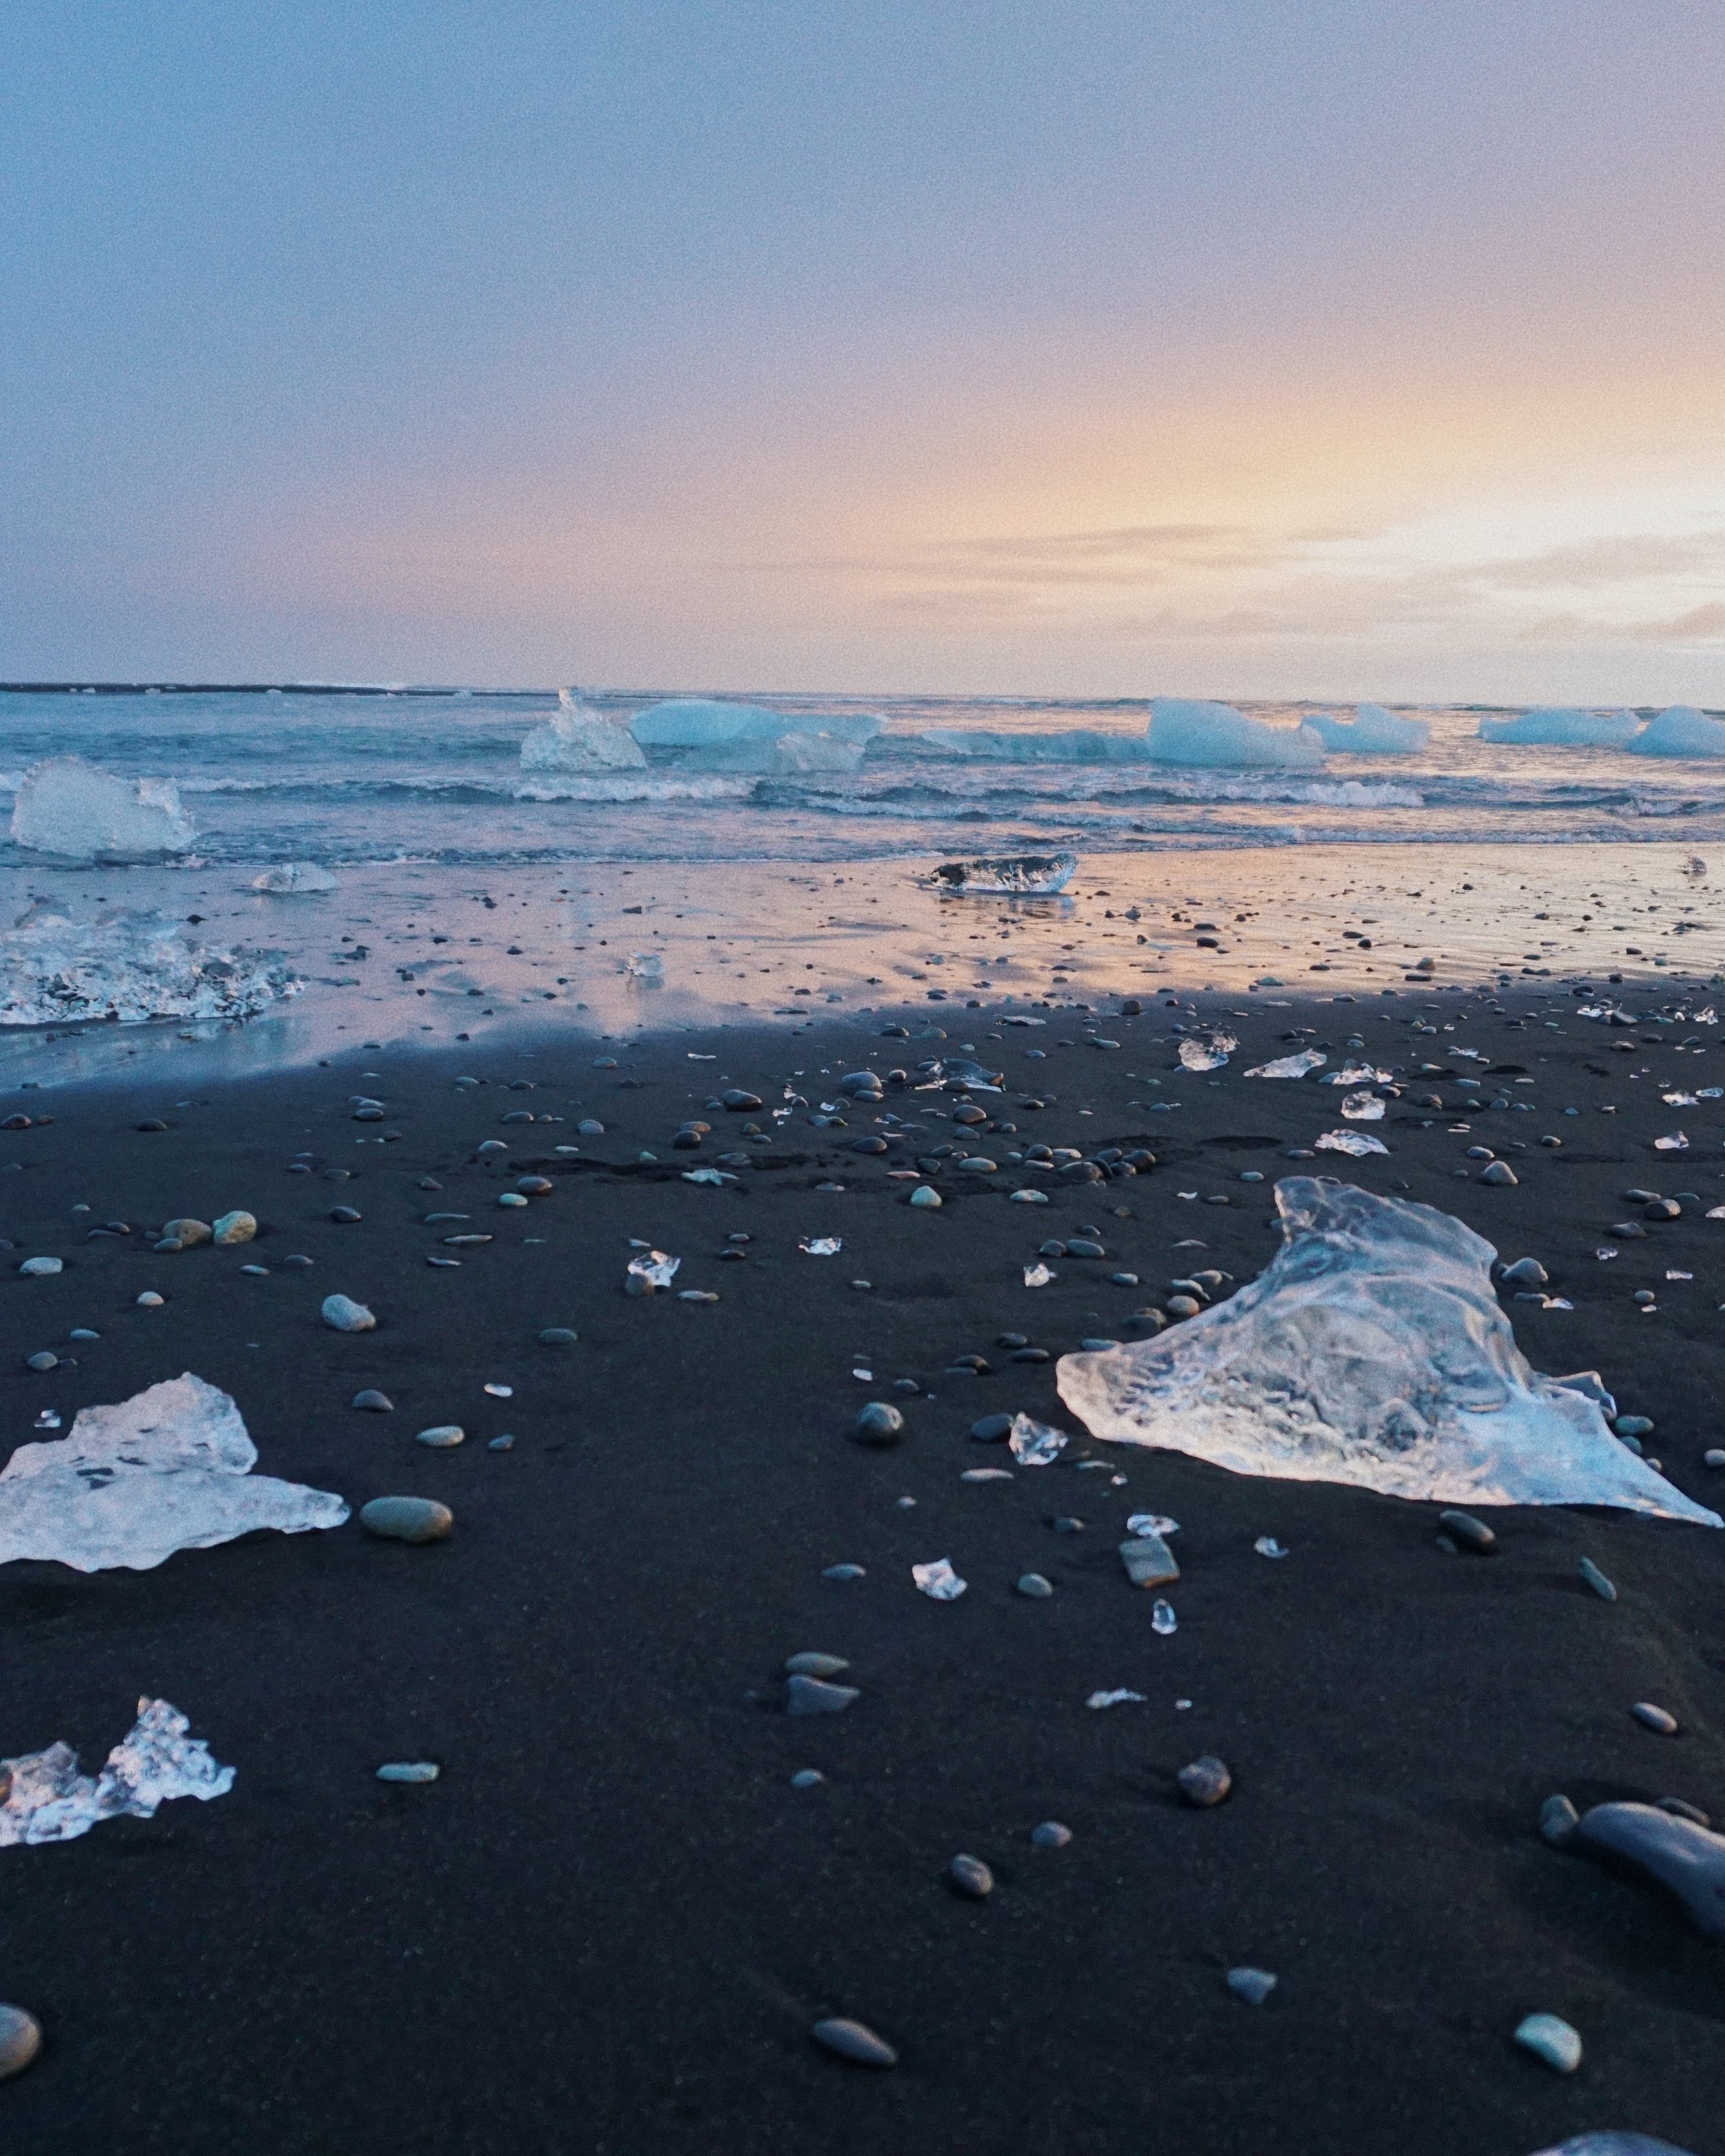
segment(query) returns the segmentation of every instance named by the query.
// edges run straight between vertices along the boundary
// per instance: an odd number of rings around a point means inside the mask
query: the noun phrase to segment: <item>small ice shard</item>
[[[1152,1629],[1159,1636],[1171,1636],[1178,1630],[1178,1616],[1173,1607],[1165,1599],[1158,1598],[1153,1607]]]
[[[1254,1549],[1256,1553],[1271,1559],[1284,1559],[1291,1553],[1275,1537],[1263,1536],[1255,1540]]]
[[[912,1566],[912,1578],[918,1590],[931,1599],[944,1602],[956,1600],[967,1591],[968,1583],[958,1576],[948,1559],[941,1559]]]
[[[626,725],[612,721],[578,701],[575,691],[560,690],[560,711],[523,740],[519,761],[524,770],[587,772],[646,769],[647,758]]]
[[[1184,1069],[1196,1072],[1208,1071],[1225,1065],[1239,1045],[1235,1037],[1223,1029],[1209,1029],[1182,1040],[1178,1050],[1178,1060]]]
[[[1077,855],[1068,851],[1058,851],[1052,854],[975,858],[942,863],[934,871],[937,882],[947,892],[960,895],[989,895],[1052,896],[1063,891],[1077,869]]]
[[[634,952],[628,955],[624,961],[624,972],[629,981],[645,988],[659,988],[664,985],[664,955],[657,952]]]
[[[1246,2003],[1254,2006],[1262,2005],[1276,1986],[1279,1979],[1275,1974],[1253,1967],[1243,1966],[1229,1969],[1225,1980],[1230,1992]]]
[[[1015,1415],[1008,1440],[1010,1450],[1021,1465],[1029,1467],[1051,1466],[1069,1442],[1068,1435],[1044,1425],[1021,1413]]]
[[[842,1248],[842,1239],[830,1235],[800,1239],[798,1250],[804,1254],[817,1257],[828,1257],[839,1254]]]
[[[1339,1105],[1343,1117],[1353,1122],[1383,1120],[1385,1113],[1385,1103],[1370,1091],[1363,1090],[1346,1096]]]
[[[1377,1069],[1368,1064],[1358,1062],[1350,1056],[1339,1071],[1332,1074],[1320,1082],[1332,1086],[1358,1086],[1385,1085],[1392,1081],[1392,1073]]]
[[[1189,1453],[1238,1472],[1362,1486],[1392,1496],[1452,1504],[1600,1504],[1718,1527],[1725,1522],[1684,1496],[1611,1435],[1592,1385],[1543,1377],[1522,1357],[1491,1281],[1495,1249],[1459,1220],[1430,1208],[1316,1178],[1292,1177],[1276,1185],[1284,1247],[1256,1281],[1148,1342],[1062,1358],[1056,1375],[1061,1399],[1096,1437]]]
[[[739,1179],[735,1174],[706,1168],[682,1173],[681,1178],[686,1183],[711,1187],[721,1187]]]
[[[1425,748],[1430,738],[1430,726],[1429,721],[1401,717],[1377,704],[1358,705],[1354,719],[1348,722],[1324,714],[1312,714],[1301,721],[1301,730],[1313,732],[1327,751],[1368,756],[1407,754]]]
[[[1301,1078],[1310,1071],[1323,1065],[1328,1059],[1325,1053],[1314,1050],[1304,1050],[1247,1070],[1245,1075],[1249,1077],[1277,1080],[1293,1080]]]
[[[743,703],[706,699],[676,699],[655,704],[637,714],[629,722],[629,732],[642,747],[701,747],[721,742],[764,738],[774,742],[797,732],[824,733],[850,742],[866,742],[884,730],[884,721],[875,714],[831,714],[785,713]]]
[[[1099,1690],[1088,1696],[1086,1704],[1091,1710],[1102,1710],[1123,1703],[1144,1702],[1146,1696],[1137,1691],[1123,1687],[1112,1690]]]
[[[1541,707],[1508,719],[1481,718],[1477,737],[1489,742],[1521,746],[1627,747],[1637,734],[1641,721],[1632,711],[1599,713],[1568,708]]]
[[[1153,700],[1145,736],[1149,757],[1157,761],[1198,767],[1318,769],[1324,762],[1323,744],[1315,735],[1291,729],[1274,727],[1249,717],[1230,705],[1158,697]]]
[[[1389,1149],[1380,1140],[1368,1134],[1353,1130],[1335,1130],[1320,1135],[1313,1141],[1315,1150],[1337,1152],[1357,1158],[1373,1154],[1387,1154]]]
[[[303,895],[331,893],[339,889],[338,880],[327,869],[309,861],[274,864],[251,881],[250,889],[261,893],[280,895]]]
[[[1650,757],[1677,758],[1725,757],[1725,723],[1693,707],[1671,706],[1660,712],[1640,733],[1625,744],[1630,753]]]
[[[1154,1513],[1141,1512],[1130,1515],[1127,1522],[1128,1533],[1140,1537],[1159,1536],[1164,1538],[1179,1532],[1178,1523],[1169,1517]]]
[[[25,849],[79,864],[146,862],[186,852],[196,839],[195,828],[172,780],[155,778],[126,778],[90,764],[80,757],[69,756],[47,760],[31,767],[18,783],[10,827],[13,842]]]
[[[1686,1134],[1679,1131],[1674,1133],[1657,1138],[1654,1141],[1655,1149],[1663,1152],[1676,1152],[1688,1149],[1689,1142]]]
[[[164,1700],[143,1697],[134,1727],[111,1751],[99,1776],[94,1779],[79,1774],[77,1753],[61,1741],[39,1753],[0,1760],[0,1779],[6,1789],[0,1807],[0,1847],[61,1842],[79,1838],[102,1820],[122,1816],[151,1817],[162,1802],[188,1796],[206,1802],[228,1793],[234,1784],[235,1768],[215,1763],[205,1741],[188,1738],[189,1719]]]
[[[0,1563],[25,1559],[57,1561],[84,1573],[113,1568],[151,1569],[178,1549],[212,1547],[263,1527],[290,1533],[340,1526],[349,1514],[341,1496],[250,1472],[258,1455],[233,1398],[188,1372],[114,1405],[83,1408],[64,1440],[19,1445],[0,1474]]]
[[[1040,1261],[1023,1267],[1024,1285],[1028,1288],[1039,1288],[1047,1286],[1057,1277],[1046,1265]]]
[[[627,1268],[624,1284],[626,1291],[634,1296],[649,1295],[670,1287],[680,1267],[681,1260],[655,1250],[651,1250],[632,1259]]]
[[[80,923],[40,903],[25,911],[0,940],[0,1024],[30,1026],[97,1020],[140,1023],[162,1019],[226,1019],[250,1016],[280,998],[296,993],[301,985],[278,953],[206,947],[187,937],[181,925],[155,914],[121,912]]]

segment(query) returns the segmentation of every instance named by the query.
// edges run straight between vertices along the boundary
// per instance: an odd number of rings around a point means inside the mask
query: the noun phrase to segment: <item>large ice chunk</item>
[[[1327,714],[1313,714],[1302,721],[1302,729],[1316,733],[1326,751],[1371,756],[1407,754],[1424,748],[1430,740],[1430,725],[1426,720],[1402,717],[1374,703],[1358,705],[1353,721],[1345,721]]]
[[[93,1779],[80,1774],[77,1753],[64,1742],[56,1742],[40,1753],[0,1760],[4,1798],[0,1798],[0,1847],[62,1842],[80,1837],[104,1820],[122,1816],[151,1817],[162,1802],[187,1796],[207,1802],[231,1790],[236,1769],[214,1762],[205,1740],[190,1738],[188,1718],[163,1699],[140,1698],[137,1720],[126,1738],[112,1748],[99,1776]]]
[[[746,739],[778,740],[787,734],[802,732],[827,733],[845,741],[865,742],[883,730],[884,721],[873,714],[788,714],[743,703],[705,699],[677,699],[653,705],[635,716],[629,729],[637,742],[644,746],[692,747]]]
[[[1725,1521],[1685,1496],[1611,1435],[1598,1399],[1574,1381],[1538,1374],[1521,1354],[1490,1281],[1494,1248],[1459,1220],[1436,1209],[1322,1178],[1298,1177],[1276,1185],[1284,1246],[1262,1275],[1236,1295],[1150,1342],[1063,1358],[1056,1372],[1060,1397],[1096,1437],[1186,1452],[1240,1473],[1358,1485],[1393,1496],[1459,1505],[1594,1503],[1720,1527]]]
[[[1082,729],[1038,732],[1018,732],[941,727],[922,730],[916,737],[919,747],[932,752],[957,758],[1014,763],[1060,763],[1088,764],[1141,763],[1150,759],[1145,737]]]
[[[1627,745],[1631,753],[1651,757],[1686,758],[1725,757],[1725,722],[1693,707],[1673,706],[1662,711]]]
[[[1066,850],[1050,854],[978,858],[942,863],[934,872],[937,881],[945,891],[956,895],[1050,896],[1062,892],[1078,867],[1077,855]]]
[[[179,925],[159,915],[122,912],[80,923],[40,904],[26,911],[0,940],[0,1025],[31,1025],[107,1019],[135,1024],[160,1019],[223,1019],[249,1016],[302,987],[280,953],[207,947],[191,941]]]
[[[64,1440],[21,1445],[0,1473],[0,1563],[24,1559],[60,1562],[83,1573],[112,1568],[151,1569],[178,1549],[209,1548],[262,1527],[290,1533],[339,1526],[347,1518],[348,1507],[339,1496],[250,1472],[258,1455],[233,1398],[188,1372],[114,1405],[84,1408]]]
[[[1255,768],[1318,768],[1323,764],[1322,743],[1309,732],[1273,726],[1245,716],[1231,705],[1159,697],[1153,701],[1145,739],[1150,757],[1158,761],[1192,767]]]
[[[1620,747],[1627,746],[1635,735],[1640,721],[1632,711],[1603,713],[1561,707],[1539,707],[1508,719],[1481,717],[1477,737],[1486,742],[1508,745]]]
[[[780,776],[855,773],[860,766],[865,743],[824,731],[790,732],[776,738],[750,737],[692,749],[678,759],[679,770]]]
[[[560,691],[560,711],[525,738],[520,752],[520,764],[526,769],[583,772],[646,768],[646,757],[625,725],[613,722],[577,700],[572,691]]]
[[[126,778],[100,768],[74,755],[47,760],[29,768],[18,785],[10,827],[13,841],[27,849],[80,864],[144,862],[186,852],[195,840],[195,828],[172,780],[156,778]]]

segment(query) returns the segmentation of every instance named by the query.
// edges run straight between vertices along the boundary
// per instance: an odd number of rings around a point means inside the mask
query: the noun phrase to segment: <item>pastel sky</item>
[[[1725,702],[1725,10],[1711,0],[8,0],[0,13],[0,678],[355,679],[1015,693]]]

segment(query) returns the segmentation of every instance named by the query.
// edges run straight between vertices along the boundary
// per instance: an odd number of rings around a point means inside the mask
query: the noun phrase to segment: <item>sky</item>
[[[1725,704],[1725,8],[1702,0],[8,0],[0,13],[0,679],[340,680],[976,694]]]

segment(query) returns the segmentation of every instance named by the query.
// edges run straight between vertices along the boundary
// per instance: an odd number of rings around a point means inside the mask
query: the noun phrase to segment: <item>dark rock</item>
[[[956,1892],[968,1898],[983,1899],[993,1892],[995,1882],[991,1869],[978,1858],[961,1853],[953,1858],[948,1868],[948,1876]]]
[[[1495,1553],[1497,1546],[1496,1535],[1491,1528],[1474,1516],[1459,1510],[1445,1510],[1440,1514],[1440,1522],[1460,1546],[1481,1554]]]
[[[331,1221],[339,1224],[349,1224],[360,1223],[362,1219],[362,1214],[352,1207],[343,1205],[332,1209],[329,1216]]]
[[[1209,1808],[1219,1804],[1229,1796],[1232,1787],[1232,1777],[1224,1763],[1214,1755],[1204,1755],[1181,1769],[1176,1778],[1184,1801],[1194,1807]]]
[[[904,1430],[904,1419],[901,1410],[888,1403],[871,1401],[858,1414],[852,1434],[856,1441],[870,1446],[885,1447],[895,1445],[901,1440]]]
[[[359,1518],[363,1527],[375,1536],[420,1544],[443,1538],[453,1527],[453,1515],[449,1507],[435,1501],[412,1496],[384,1496],[371,1501],[361,1509]]]
[[[760,1096],[739,1088],[731,1088],[721,1096],[720,1105],[725,1109],[738,1112],[748,1111],[760,1109],[763,1104]]]
[[[981,1418],[972,1424],[968,1435],[974,1440],[990,1443],[1003,1442],[1009,1435],[1015,1418],[1009,1414],[997,1414]]]
[[[786,1713],[794,1717],[834,1714],[844,1712],[860,1696],[857,1688],[830,1683],[809,1675],[793,1674],[788,1680],[786,1689]]]
[[[824,2020],[814,2025],[810,2033],[816,2042],[838,2056],[856,2064],[884,2068],[897,2065],[898,2053],[867,2026],[855,2020],[841,2017]]]
[[[372,1388],[362,1390],[355,1395],[351,1405],[357,1409],[381,1413],[393,1412],[393,1403],[381,1391]]]
[[[1667,1891],[1681,1905],[1697,1927],[1709,1937],[1725,1941],[1725,1837],[1651,1804],[1615,1803],[1590,1808],[1582,1817],[1576,1835],[1577,1845],[1611,1861]]]

